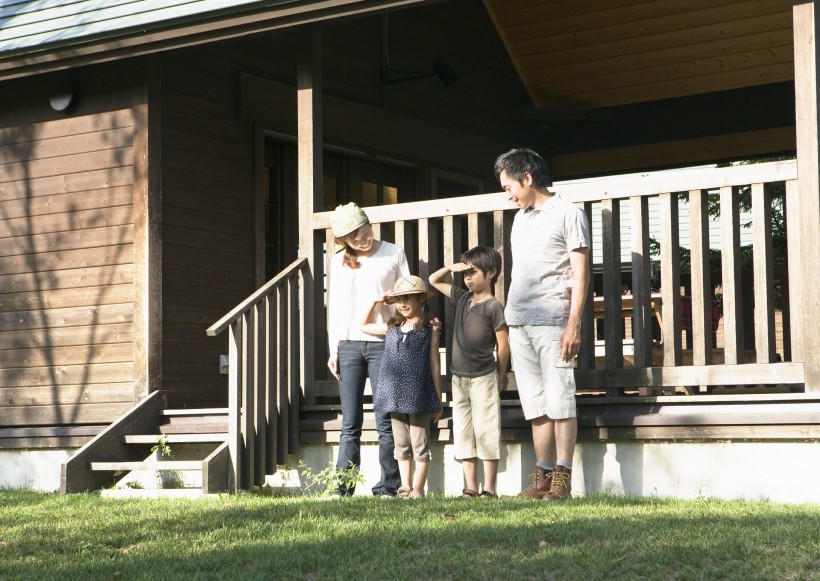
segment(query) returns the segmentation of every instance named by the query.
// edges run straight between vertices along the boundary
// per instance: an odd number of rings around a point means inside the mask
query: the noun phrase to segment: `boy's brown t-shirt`
[[[494,353],[496,345],[496,331],[506,326],[503,305],[494,297],[471,307],[470,303],[474,293],[453,285],[450,298],[455,308],[455,316],[451,373],[463,377],[479,377],[493,372],[496,368]]]

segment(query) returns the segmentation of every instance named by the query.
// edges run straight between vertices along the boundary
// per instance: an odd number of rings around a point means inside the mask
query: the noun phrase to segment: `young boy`
[[[429,283],[448,298],[455,307],[455,317],[451,363],[455,454],[457,459],[461,460],[466,484],[462,494],[465,498],[497,498],[496,481],[498,462],[500,455],[500,391],[505,385],[510,352],[508,331],[504,316],[504,308],[491,292],[501,268],[501,257],[495,249],[478,245],[461,255],[461,262],[440,269],[430,276]],[[450,272],[461,272],[468,291],[443,281]],[[483,459],[484,483],[480,493],[477,472],[477,458]],[[497,347],[497,357],[492,353]]]

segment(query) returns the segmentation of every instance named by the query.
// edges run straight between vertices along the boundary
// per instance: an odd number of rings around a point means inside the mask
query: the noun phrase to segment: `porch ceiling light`
[[[397,83],[437,78],[447,87],[454,85],[459,79],[459,76],[445,56],[437,56],[431,63],[432,72],[420,72],[393,70],[388,68],[381,71],[380,78],[382,86],[389,86]]]

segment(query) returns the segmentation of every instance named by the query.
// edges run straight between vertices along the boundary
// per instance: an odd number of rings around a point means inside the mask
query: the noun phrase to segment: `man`
[[[499,156],[494,165],[495,174],[504,190],[520,209],[514,220],[511,235],[512,264],[511,283],[505,313],[509,327],[512,361],[525,418],[531,421],[536,464],[532,486],[521,493],[522,497],[550,501],[571,498],[572,462],[577,434],[574,368],[573,361],[579,350],[581,319],[590,279],[589,252],[589,227],[583,211],[548,190],[550,179],[545,160],[535,152],[527,149],[513,149]]]

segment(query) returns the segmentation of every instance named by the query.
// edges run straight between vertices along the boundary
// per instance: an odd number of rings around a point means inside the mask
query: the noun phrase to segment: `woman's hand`
[[[328,361],[327,365],[331,372],[334,377],[338,380],[340,380],[339,365],[339,359],[338,352],[331,355]]]

